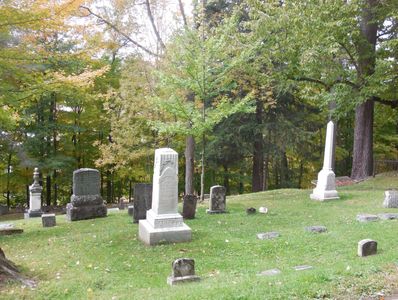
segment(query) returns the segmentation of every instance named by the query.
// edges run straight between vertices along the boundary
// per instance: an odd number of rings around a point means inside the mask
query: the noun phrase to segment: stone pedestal
[[[139,220],[139,239],[148,245],[153,245],[165,243],[185,242],[191,240],[191,230],[183,221],[182,217],[178,212],[177,208],[178,202],[178,154],[173,150],[169,148],[164,148],[155,150],[155,162],[153,179],[152,208],[146,212],[146,220]]]
[[[71,202],[66,205],[66,217],[68,221],[73,221],[103,217],[107,217],[107,209],[100,194],[100,175],[98,170],[92,169],[85,168],[74,171],[73,176],[73,194],[71,197]]]
[[[34,168],[34,174],[33,178],[34,180],[33,184],[29,186],[30,195],[29,204],[29,209],[24,213],[24,217],[25,219],[29,218],[40,217],[42,216],[43,212],[41,208],[41,198],[42,188],[39,183],[39,172],[38,168]]]
[[[323,168],[318,174],[317,185],[313,192],[310,196],[311,199],[320,201],[324,201],[336,199],[339,199],[338,193],[337,193],[335,185],[335,175],[332,169],[333,156],[334,150],[334,143],[333,145],[334,137],[334,124],[331,120],[327,126],[324,159]]]

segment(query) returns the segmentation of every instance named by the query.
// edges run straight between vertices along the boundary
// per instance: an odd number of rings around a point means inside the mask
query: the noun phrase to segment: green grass
[[[340,200],[322,203],[309,200],[310,190],[287,189],[239,196],[227,197],[228,214],[218,215],[207,215],[205,206],[199,207],[196,219],[185,221],[193,230],[193,242],[147,247],[137,240],[138,226],[132,223],[126,212],[112,213],[106,218],[69,223],[65,221],[65,216],[57,216],[57,228],[42,228],[40,219],[18,220],[13,223],[25,230],[22,235],[0,237],[0,244],[8,257],[19,265],[24,273],[38,281],[38,287],[33,291],[15,282],[1,287],[0,299],[222,299],[357,299],[362,295],[374,295],[379,292],[390,293],[398,287],[398,221],[394,220],[369,223],[360,223],[355,220],[357,213],[398,212],[398,209],[383,209],[381,205],[384,197],[384,190],[397,185],[397,177],[389,176],[376,178],[354,186],[339,188]],[[196,273],[204,279],[200,282],[171,287],[166,284],[166,278],[171,274],[171,261],[181,257],[195,258]],[[378,255],[363,258],[357,257],[357,241],[366,238],[376,239],[380,245]],[[256,233],[277,230],[282,236],[273,240],[257,240]],[[326,225],[328,233],[312,234],[304,231],[304,227],[311,225]],[[269,208],[269,214],[246,215],[245,208],[265,206]],[[278,267],[283,273],[270,277],[257,276],[257,272]],[[294,271],[292,267],[305,264],[314,266],[312,270]]]

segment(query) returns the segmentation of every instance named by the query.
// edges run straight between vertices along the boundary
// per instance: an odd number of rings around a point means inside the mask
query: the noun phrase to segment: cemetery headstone
[[[56,226],[56,215],[54,214],[43,214],[41,218],[42,219],[42,223],[43,227],[52,227]]]
[[[172,275],[167,278],[167,282],[169,285],[173,285],[185,282],[199,281],[200,277],[196,275],[195,274],[195,262],[193,259],[185,258],[181,258],[176,260],[172,263]]]
[[[327,129],[325,143],[325,148],[324,157],[323,168],[318,174],[318,178],[316,187],[310,197],[314,200],[323,201],[331,200],[335,199],[339,199],[338,193],[337,193],[335,185],[335,174],[332,169],[332,165],[334,153],[334,124],[331,120],[327,125]]]
[[[129,205],[128,208],[128,215],[132,217],[133,217],[134,211],[134,206],[133,205]]]
[[[7,205],[2,205],[1,203],[0,208],[0,215],[3,215],[8,213],[9,211],[9,209]]]
[[[326,230],[328,229],[324,226],[307,226],[309,227],[305,227],[305,231],[311,232],[314,233],[320,233],[328,231]]]
[[[363,257],[376,254],[377,252],[377,242],[373,240],[369,239],[365,239],[358,242],[358,256]]]
[[[268,212],[268,208],[266,207],[260,207],[259,210],[259,212],[263,214],[267,214]]]
[[[261,240],[265,240],[272,239],[276,238],[280,236],[279,232],[267,232],[263,233],[259,233],[257,234],[257,238]]]
[[[246,213],[249,215],[254,214],[256,213],[256,209],[253,207],[248,208],[246,209]]]
[[[40,186],[39,181],[39,172],[38,168],[35,168],[34,171],[33,176],[33,180],[34,180],[33,184],[29,186],[30,197],[29,202],[29,209],[25,212],[24,217],[27,218],[42,217],[40,216],[44,213],[43,212],[41,208],[41,195],[43,188]]]
[[[134,199],[133,204],[134,208],[133,219],[134,223],[138,223],[140,219],[141,220],[145,219],[147,211],[152,208],[152,195],[153,185],[149,183],[140,183],[135,185],[134,190]]]
[[[356,221],[363,222],[371,222],[379,220],[379,217],[377,215],[369,214],[358,214],[356,219],[358,220]]]
[[[148,245],[154,245],[163,243],[184,242],[191,240],[191,229],[183,222],[183,218],[178,212],[178,154],[173,149],[167,148],[156,149],[155,154],[152,200],[152,208],[147,211],[145,220],[139,220],[139,239]]]
[[[381,213],[377,215],[379,216],[378,217],[383,220],[389,220],[398,219],[398,213]]]
[[[383,203],[383,207],[388,208],[398,208],[398,191],[396,190],[388,190],[386,191],[385,192],[385,198]]]
[[[266,270],[259,273],[258,275],[263,276],[274,276],[282,273],[281,272],[279,269],[269,269],[271,270]]]
[[[197,196],[195,195],[191,195],[187,194],[189,195],[184,195],[183,200],[183,209],[182,214],[184,219],[194,219],[195,217],[197,201]]]
[[[73,194],[71,197],[71,202],[67,204],[66,213],[67,220],[74,221],[103,217],[107,217],[107,209],[100,194],[100,175],[97,169],[82,168],[74,171],[73,174]]]
[[[301,271],[306,270],[313,269],[313,267],[309,265],[300,265],[298,266],[294,266],[293,269],[297,271]]]
[[[207,213],[211,214],[226,213],[226,188],[222,186],[218,185],[211,187],[210,192],[210,204],[209,202],[210,207],[207,211]]]

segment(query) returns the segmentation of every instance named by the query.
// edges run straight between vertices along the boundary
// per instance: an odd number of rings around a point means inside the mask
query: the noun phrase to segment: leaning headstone
[[[211,187],[210,192],[210,207],[207,211],[207,213],[211,214],[226,213],[226,188],[222,186],[218,185]]]
[[[327,129],[325,143],[325,148],[324,157],[323,168],[318,174],[317,185],[313,192],[310,196],[312,200],[324,201],[336,199],[339,199],[338,193],[337,193],[335,185],[335,174],[332,169],[332,165],[334,149],[334,124],[331,120],[327,125]]]
[[[358,242],[358,256],[363,257],[376,254],[377,252],[377,242],[373,240],[369,239],[365,239]]]
[[[185,282],[190,282],[197,281],[201,280],[199,276],[195,275],[195,263],[193,259],[185,258],[181,258],[176,260],[172,263],[172,275],[167,278],[167,282],[169,285],[173,285]]]
[[[133,217],[134,211],[134,206],[133,205],[129,205],[128,208],[128,215],[132,217]]]
[[[324,226],[307,226],[309,227],[305,227],[305,231],[315,233],[320,233],[328,231],[326,230],[328,229]]]
[[[42,219],[42,223],[43,227],[52,227],[56,226],[56,218],[55,214],[43,214],[41,218]]]
[[[256,209],[253,207],[248,208],[246,209],[246,213],[249,215],[254,214],[256,213]]]
[[[261,240],[265,240],[272,239],[276,238],[280,236],[279,232],[267,232],[263,233],[259,233],[257,234],[257,238]]]
[[[82,168],[74,171],[73,174],[73,194],[71,197],[71,202],[67,204],[66,213],[67,220],[73,221],[103,217],[107,217],[107,209],[100,194],[100,175],[97,169]]]
[[[155,151],[155,156],[153,182],[152,203],[152,208],[146,212],[146,220],[139,220],[139,239],[148,245],[154,245],[163,243],[184,242],[191,240],[191,229],[183,222],[183,218],[178,212],[178,154],[173,149],[167,148],[162,148]]]
[[[398,213],[381,213],[377,215],[379,216],[378,217],[383,220],[389,220],[398,219]]]
[[[152,203],[152,193],[153,185],[149,183],[140,183],[135,185],[134,190],[134,203],[133,201],[134,210],[133,219],[134,223],[138,223],[140,219],[141,220],[142,220],[146,218],[146,214],[149,209],[151,209]]]
[[[43,188],[40,186],[39,181],[39,172],[38,168],[34,168],[33,180],[34,180],[33,184],[29,186],[30,197],[29,204],[29,209],[25,212],[24,216],[26,220],[26,218],[40,217],[43,213],[42,209],[41,208],[41,195]]]
[[[183,200],[183,209],[182,214],[184,219],[194,219],[195,217],[197,200],[197,196],[195,195],[191,195],[187,194],[189,195],[184,195]]]
[[[369,214],[358,214],[356,218],[358,220],[356,221],[363,222],[371,222],[379,220],[379,217],[377,215]]]
[[[388,190],[386,191],[385,192],[385,198],[383,203],[383,207],[388,208],[398,208],[398,191],[396,190]]]

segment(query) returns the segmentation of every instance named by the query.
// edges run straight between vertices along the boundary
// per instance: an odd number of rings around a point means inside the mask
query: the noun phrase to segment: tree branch
[[[381,99],[378,97],[373,97],[374,101],[380,103],[384,105],[390,106],[392,108],[397,108],[398,106],[398,100],[387,100]]]
[[[123,32],[119,29],[113,24],[99,15],[95,13],[89,8],[85,6],[80,6],[80,8],[87,10],[87,11],[89,14],[94,16],[106,24],[115,31],[121,35],[127,40],[136,46],[152,56],[159,57],[159,55],[155,53],[139,43],[132,39],[130,36]]]
[[[165,45],[163,41],[160,36],[159,32],[155,24],[154,18],[152,13],[150,5],[149,0],[145,0],[146,7],[147,9],[147,13],[151,23],[153,30],[162,49],[165,49]]]
[[[345,51],[349,57],[357,72],[359,72],[359,69],[354,57],[352,54],[344,44],[340,42],[337,43],[345,50]]]

